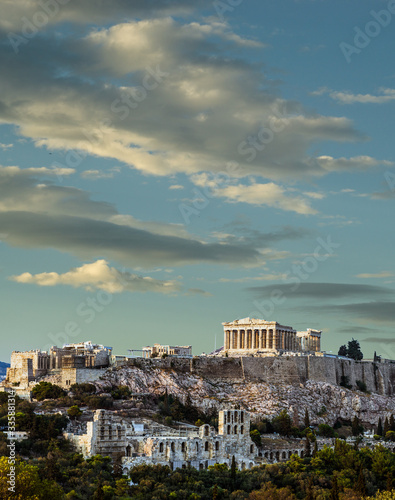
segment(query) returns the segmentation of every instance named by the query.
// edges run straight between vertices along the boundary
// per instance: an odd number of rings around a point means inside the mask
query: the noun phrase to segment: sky
[[[52,345],[89,340],[112,347],[120,355],[153,343],[192,345],[194,355],[223,346],[222,323],[245,317],[263,318],[299,329],[322,329],[322,349],[333,352],[353,338],[358,339],[366,359],[376,353],[395,360],[395,286],[393,212],[395,193],[395,158],[393,144],[395,92],[394,44],[395,1],[339,0],[216,0],[212,1],[161,0],[2,0],[0,27],[0,290],[2,329],[0,360],[8,361],[13,350],[47,349]]]

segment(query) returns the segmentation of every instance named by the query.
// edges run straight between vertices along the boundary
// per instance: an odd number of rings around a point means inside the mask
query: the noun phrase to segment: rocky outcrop
[[[166,390],[185,402],[188,396],[193,404],[203,410],[240,406],[252,413],[252,417],[274,416],[285,408],[295,420],[303,421],[304,411],[308,408],[312,424],[327,423],[333,425],[337,419],[350,420],[355,416],[359,417],[365,425],[372,426],[377,425],[379,417],[385,418],[395,412],[395,396],[346,389],[336,384],[336,372],[330,376],[334,383],[328,382],[324,372],[318,377],[302,379],[300,373],[285,371],[283,377],[276,380],[267,372],[267,364],[261,362],[260,369],[249,373],[251,366],[246,367],[245,358],[229,360],[226,368],[218,371],[214,364],[217,360],[206,358],[208,370],[197,369],[195,360],[188,361],[189,366],[180,360],[137,360],[127,365],[107,370],[100,380],[95,382],[100,390],[107,391],[109,386],[125,385],[134,393],[148,393],[160,395]],[[255,358],[254,362],[259,368],[259,359]]]

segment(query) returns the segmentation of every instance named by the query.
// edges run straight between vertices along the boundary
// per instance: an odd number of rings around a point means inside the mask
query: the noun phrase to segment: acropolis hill
[[[147,347],[140,351],[155,357],[132,357],[112,355],[110,348],[90,343],[71,344],[61,348],[52,348],[50,352],[32,351],[23,353],[13,352],[10,367],[4,387],[15,387],[20,394],[28,392],[39,380],[47,380],[68,389],[73,383],[90,382],[103,392],[110,392],[112,388],[122,385],[129,387],[133,394],[163,394],[165,389],[184,401],[189,397],[193,404],[203,409],[211,407],[219,408],[238,405],[256,415],[273,415],[285,408],[296,418],[303,418],[304,409],[308,408],[316,422],[333,424],[339,418],[347,420],[356,415],[366,424],[376,425],[379,417],[385,417],[395,412],[395,361],[381,359],[356,361],[342,357],[326,354],[320,350],[321,331],[309,329],[303,332],[296,332],[293,328],[283,326],[278,323],[246,318],[224,324],[224,347],[211,355],[191,356],[190,346],[165,346]],[[168,352],[173,354],[159,356],[157,352]]]

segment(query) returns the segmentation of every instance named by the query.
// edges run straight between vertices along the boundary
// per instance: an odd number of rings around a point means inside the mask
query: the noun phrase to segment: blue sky
[[[22,4],[5,0],[0,21],[0,205],[2,336],[0,359],[7,361],[12,350],[45,349],[54,344],[86,340],[111,345],[118,354],[156,342],[192,344],[195,355],[221,346],[223,337],[221,322],[252,315],[302,329],[309,327],[323,329],[323,349],[333,351],[353,337],[358,339],[367,358],[375,351],[389,358],[395,358],[393,327],[395,316],[392,214],[395,191],[393,136],[394,125],[395,73],[391,57],[394,47],[395,1],[281,1],[235,0],[187,2],[180,0],[142,2],[85,0],[80,2],[30,0]]]

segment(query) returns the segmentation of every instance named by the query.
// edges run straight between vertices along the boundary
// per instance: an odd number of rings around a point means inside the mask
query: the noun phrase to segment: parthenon
[[[320,343],[321,335],[321,331],[309,329],[303,332],[298,332],[290,326],[285,326],[280,324],[275,321],[266,321],[262,319],[255,319],[247,317],[229,322],[222,323],[224,327],[224,352],[229,354],[254,353],[267,353],[281,351],[287,351],[296,352],[303,351],[318,352],[321,348]]]

